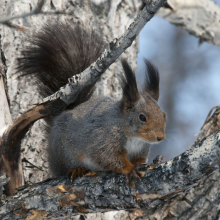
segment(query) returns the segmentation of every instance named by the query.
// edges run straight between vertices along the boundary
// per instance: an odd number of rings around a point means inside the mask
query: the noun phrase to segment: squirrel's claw
[[[82,167],[81,168],[77,168],[73,169],[74,168],[69,169],[68,176],[68,177],[72,182],[75,178],[80,177],[81,177],[87,173],[88,171],[86,168]]]
[[[137,170],[141,168],[147,167],[146,166],[147,164],[146,163],[142,163],[138,162],[137,164],[136,162],[135,169]]]
[[[126,182],[130,187],[135,188],[135,182],[139,180],[140,180],[141,176],[140,172],[138,170],[138,166],[139,165],[135,166],[134,167],[129,174],[126,175]]]

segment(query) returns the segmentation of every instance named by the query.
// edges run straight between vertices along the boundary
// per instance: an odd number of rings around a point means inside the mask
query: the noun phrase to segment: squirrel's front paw
[[[72,169],[74,168],[69,169],[68,176],[68,177],[71,181],[76,178],[78,177],[82,177],[84,175],[88,172],[90,171],[83,167],[80,168],[78,168]]]
[[[134,167],[129,174],[126,175],[126,181],[129,186],[133,188],[135,188],[135,182],[140,179],[141,175],[139,171],[138,172],[138,167],[140,166],[136,165],[138,166],[134,166]]]

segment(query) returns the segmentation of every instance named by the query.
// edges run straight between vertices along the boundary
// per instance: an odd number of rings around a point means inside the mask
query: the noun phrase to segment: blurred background
[[[151,162],[158,154],[164,156],[164,161],[168,160],[176,156],[185,151],[188,147],[192,145],[211,108],[220,104],[220,47],[209,44],[205,42],[199,45],[199,39],[191,35],[186,31],[178,27],[171,24],[162,18],[158,17],[154,17],[145,27],[140,34],[139,43],[139,52],[137,60],[138,62],[137,74],[138,84],[140,88],[143,82],[143,72],[145,69],[144,58],[148,59],[159,69],[160,75],[160,93],[159,104],[163,110],[167,113],[168,119],[166,132],[168,137],[160,144],[152,146],[148,162]],[[220,6],[220,0],[215,2]]]

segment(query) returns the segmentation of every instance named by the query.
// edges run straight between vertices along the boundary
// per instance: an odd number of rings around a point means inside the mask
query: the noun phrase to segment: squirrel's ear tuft
[[[157,69],[150,61],[146,60],[145,59],[146,67],[146,71],[144,87],[144,92],[146,92],[153,98],[157,101],[158,101],[159,97],[159,79],[160,81],[159,73]]]
[[[124,75],[121,76],[121,83],[123,91],[123,95],[121,107],[122,112],[129,111],[133,107],[135,103],[139,98],[139,94],[136,81],[135,73],[134,73],[126,60],[122,60],[121,62],[124,70]]]

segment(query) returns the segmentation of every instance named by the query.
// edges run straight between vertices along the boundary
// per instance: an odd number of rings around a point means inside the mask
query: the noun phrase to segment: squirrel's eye
[[[144,121],[146,121],[146,117],[142,114],[140,114],[139,117],[140,121],[146,122]]]

